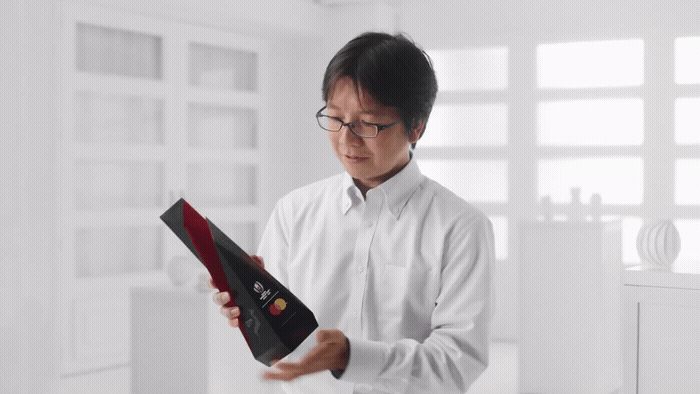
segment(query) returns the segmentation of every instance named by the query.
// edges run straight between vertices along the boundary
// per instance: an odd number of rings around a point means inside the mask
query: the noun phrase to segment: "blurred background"
[[[292,189],[342,171],[313,115],[322,106],[320,82],[329,59],[345,42],[364,31],[404,32],[425,49],[433,60],[440,89],[427,130],[415,151],[420,169],[484,211],[494,223],[497,260],[494,275],[496,298],[491,365],[469,393],[562,392],[699,392],[700,380],[684,379],[700,361],[697,335],[675,329],[700,325],[700,299],[697,290],[700,270],[700,3],[694,1],[556,0],[275,0],[260,2],[237,0],[97,0],[83,1],[9,0],[0,7],[0,393],[95,393],[166,392],[275,392],[279,387],[258,381],[260,371],[237,331],[230,329],[198,282],[199,269],[188,252],[158,218],[178,197],[184,197],[252,254],[274,203]],[[678,306],[677,313],[654,308],[639,321],[647,297]],[[670,295],[627,293],[645,287],[677,289]],[[647,315],[651,328],[665,320],[657,335],[642,329]]]

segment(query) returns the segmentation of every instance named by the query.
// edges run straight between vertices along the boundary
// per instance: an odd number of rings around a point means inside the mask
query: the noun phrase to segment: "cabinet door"
[[[172,116],[171,78],[172,48],[174,27],[164,22],[101,8],[65,3],[63,10],[63,121],[61,166],[62,181],[62,260],[66,265],[61,279],[66,289],[61,299],[62,372],[68,374],[126,365],[129,361],[129,317],[128,288],[134,284],[157,283],[163,280],[164,251],[163,232],[157,216],[165,208],[167,192],[171,183],[165,154],[173,136],[167,119]]]
[[[641,294],[639,301],[638,330],[638,357],[637,392],[641,394],[663,393],[686,394],[700,393],[700,330],[700,290],[657,288],[644,288],[639,290]]]
[[[61,298],[62,373],[74,373],[127,365],[130,359],[128,291],[131,286],[169,285],[164,268],[177,256],[194,257],[158,218],[178,197],[184,197],[214,221],[248,252],[254,252],[260,219],[260,136],[263,105],[260,65],[264,56],[264,42],[216,30],[68,2],[63,7],[62,104],[63,124],[61,165],[62,183],[62,250],[64,293]]]

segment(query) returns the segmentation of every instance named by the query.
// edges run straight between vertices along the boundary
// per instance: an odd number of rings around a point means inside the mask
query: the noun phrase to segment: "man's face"
[[[398,172],[407,164],[409,159],[408,150],[409,145],[418,139],[419,129],[414,129],[409,137],[406,133],[404,124],[400,120],[399,114],[394,108],[385,106],[376,101],[372,96],[360,89],[356,89],[352,79],[348,77],[342,77],[337,80],[330,93],[326,110],[326,114],[340,119],[344,122],[364,121],[377,124],[388,124],[398,121],[395,125],[383,130],[374,138],[362,138],[357,136],[349,130],[347,126],[342,128],[339,132],[328,132],[329,138],[334,151],[348,173],[365,188],[372,188],[380,184]]]

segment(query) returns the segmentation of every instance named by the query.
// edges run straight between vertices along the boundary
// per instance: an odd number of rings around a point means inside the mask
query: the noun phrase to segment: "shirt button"
[[[359,266],[358,269],[359,272],[364,272],[365,268],[364,266]]]
[[[367,222],[366,225],[367,228],[371,228],[373,224],[372,222]]]

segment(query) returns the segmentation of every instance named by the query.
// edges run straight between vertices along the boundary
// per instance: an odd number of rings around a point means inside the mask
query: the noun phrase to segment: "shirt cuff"
[[[382,342],[370,341],[362,339],[352,339],[348,338],[350,345],[350,352],[347,366],[340,379],[355,383],[364,383],[371,384],[378,376],[385,362],[390,345]]]

